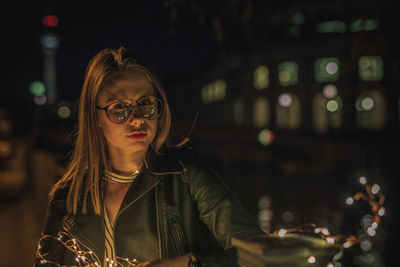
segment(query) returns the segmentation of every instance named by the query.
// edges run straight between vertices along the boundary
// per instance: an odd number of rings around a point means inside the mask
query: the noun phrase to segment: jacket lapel
[[[158,178],[147,173],[144,173],[138,177],[137,178],[131,185],[126,194],[120,208],[120,212],[121,212],[129,205],[135,202],[154,187],[157,185],[160,180]]]

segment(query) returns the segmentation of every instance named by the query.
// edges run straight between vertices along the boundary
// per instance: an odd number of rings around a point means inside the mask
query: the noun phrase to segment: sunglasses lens
[[[115,123],[122,123],[126,121],[128,119],[132,109],[128,104],[124,103],[114,103],[116,104],[112,104],[108,109],[108,115],[111,121]]]
[[[137,104],[137,106],[140,112],[143,117],[150,120],[159,118],[159,117],[161,113],[161,100],[158,99],[154,97],[149,97],[147,98],[141,99]]]

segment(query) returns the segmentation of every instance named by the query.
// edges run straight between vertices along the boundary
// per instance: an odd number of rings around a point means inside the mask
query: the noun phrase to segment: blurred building
[[[192,141],[204,154],[224,180],[234,188],[245,201],[245,205],[256,215],[258,201],[266,194],[271,197],[271,209],[274,213],[272,228],[315,221],[333,228],[335,232],[357,231],[358,221],[368,209],[349,212],[343,205],[346,194],[358,189],[354,186],[356,179],[363,174],[371,180],[382,184],[387,195],[395,202],[397,189],[399,150],[397,139],[400,121],[400,94],[396,88],[399,83],[400,60],[398,48],[400,44],[400,24],[397,19],[400,3],[395,1],[287,1],[280,6],[262,1],[226,1],[225,4],[203,7],[214,12],[199,11],[211,20],[219,50],[217,62],[169,86],[174,90],[169,94],[176,120],[174,124],[178,132],[174,136],[177,142],[188,133],[197,111],[200,117],[192,133]],[[377,250],[390,255],[389,243],[395,239],[387,236],[390,228],[395,225],[394,211],[393,216],[388,218],[388,228],[384,229],[374,245]],[[378,255],[371,266],[382,266]],[[389,208],[396,209],[394,204]]]

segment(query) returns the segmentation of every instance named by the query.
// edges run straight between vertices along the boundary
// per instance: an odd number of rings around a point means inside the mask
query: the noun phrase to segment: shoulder
[[[170,153],[174,157],[182,164],[184,169],[183,176],[185,181],[189,183],[195,184],[199,186],[214,186],[223,188],[226,191],[227,187],[217,173],[213,170],[199,151],[194,148],[190,146],[184,146],[186,147],[173,148]]]

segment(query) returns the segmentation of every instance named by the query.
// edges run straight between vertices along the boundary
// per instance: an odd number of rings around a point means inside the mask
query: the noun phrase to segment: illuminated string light
[[[375,195],[379,192],[380,188],[380,186],[376,184],[374,184],[371,189],[371,193]]]
[[[368,182],[367,181],[365,177],[363,176],[362,175],[359,179],[359,182],[364,185]]]
[[[282,237],[285,236],[286,232],[287,234],[287,230],[283,228],[278,231],[278,235]]]
[[[307,258],[307,262],[311,264],[315,263],[316,262],[316,258],[313,256],[311,256]]]
[[[356,201],[361,199],[369,203],[372,213],[372,221],[369,227],[365,231],[368,236],[375,236],[382,216],[385,214],[385,209],[383,205],[385,197],[382,193],[378,184],[370,185],[365,177],[363,176],[359,178],[359,182],[364,186],[366,193],[358,192],[353,196],[346,198],[346,204],[351,205]],[[288,233],[313,233],[318,235],[322,239],[331,244],[340,244],[342,248],[349,248],[356,244],[362,242],[361,238],[354,235],[332,235],[327,227],[318,227],[314,224],[311,223],[294,228],[288,229],[282,228],[272,233],[272,235],[278,235],[283,238]],[[316,258],[311,254],[307,260],[308,263],[316,263]],[[328,263],[326,267],[334,267],[333,263]]]
[[[52,264],[59,267],[63,267],[63,265],[52,261],[46,258],[47,254],[46,252],[42,253],[41,250],[42,247],[41,242],[48,239],[55,240],[60,243],[77,256],[75,259],[79,266],[87,266],[89,267],[100,266],[98,257],[91,250],[87,249],[81,248],[80,244],[66,232],[60,231],[56,237],[49,235],[44,235],[39,239],[38,243],[38,247],[36,252],[36,256],[41,264]],[[122,258],[117,256],[115,262],[113,259],[109,265],[111,267],[134,266],[138,266],[139,262],[135,259],[131,260],[127,258]]]

